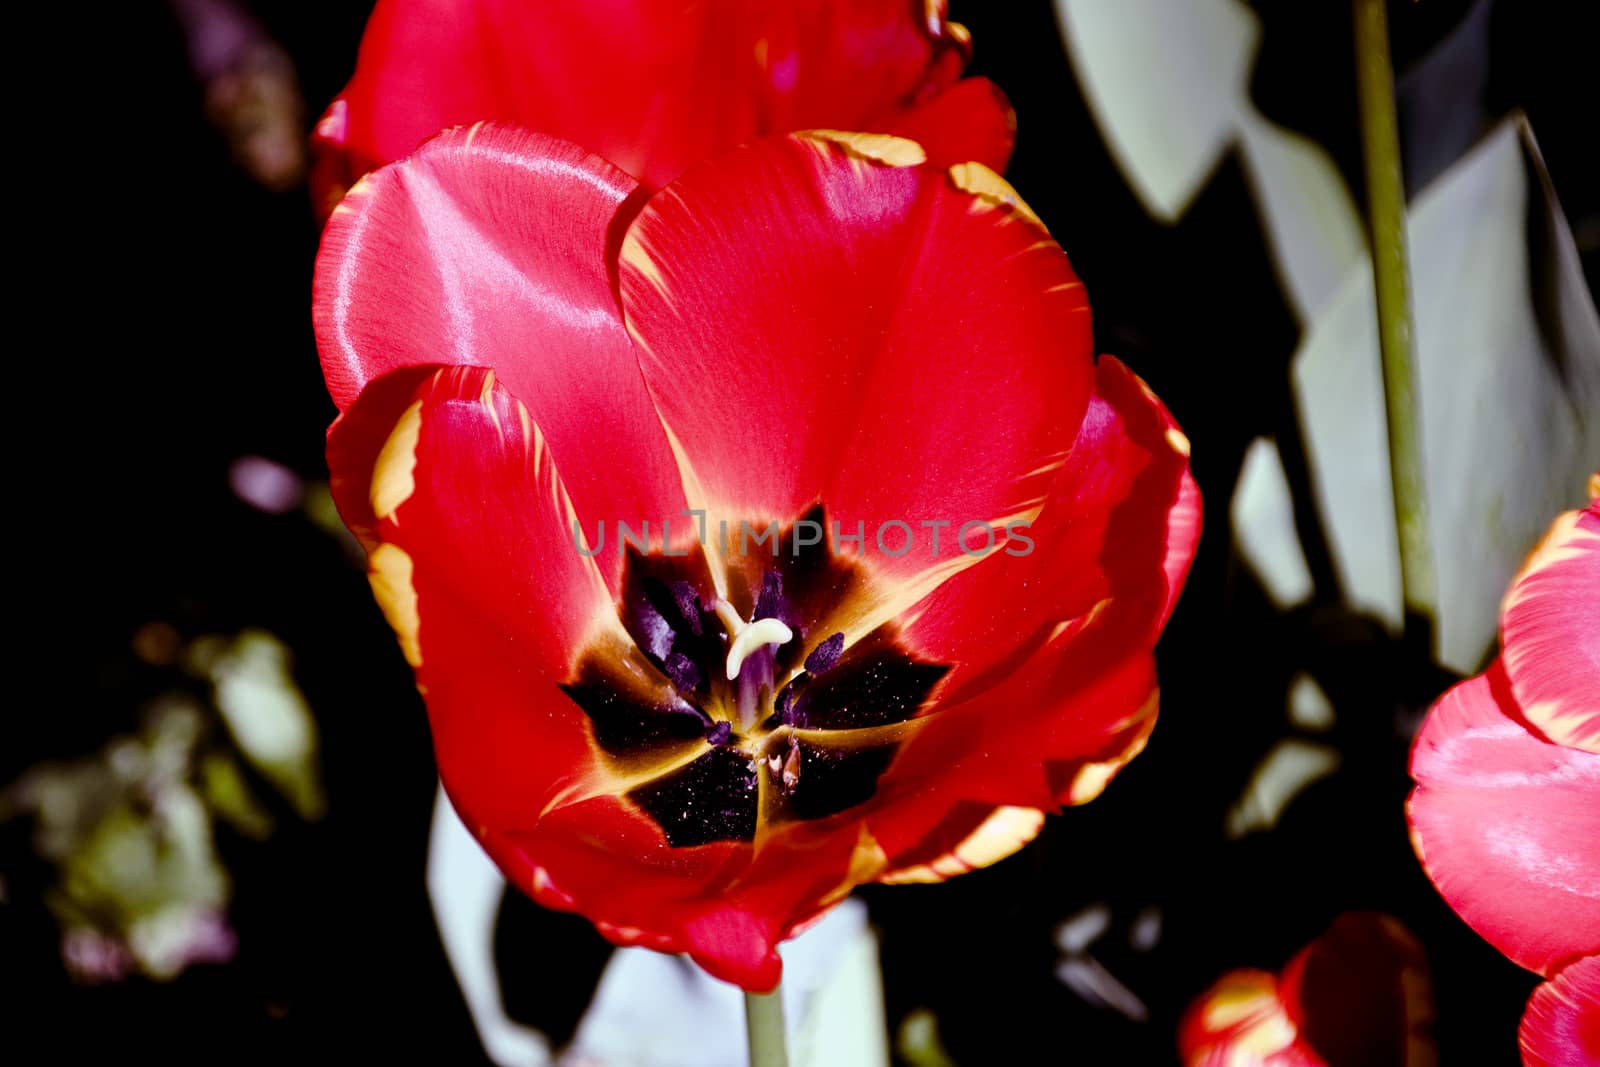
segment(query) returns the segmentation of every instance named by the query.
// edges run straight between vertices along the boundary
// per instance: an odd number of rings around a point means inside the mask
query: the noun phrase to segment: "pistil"
[[[793,631],[780,620],[773,618],[763,618],[746,625],[734,635],[727,654],[726,665],[726,676],[729,681],[738,680],[743,663],[753,654],[770,646],[782,645],[793,639]]]

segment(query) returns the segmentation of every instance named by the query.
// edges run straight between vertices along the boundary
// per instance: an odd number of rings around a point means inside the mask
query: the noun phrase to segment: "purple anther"
[[[820,675],[832,668],[838,661],[842,653],[845,638],[843,632],[836,632],[821,643],[808,655],[804,663],[805,670],[812,675]]]

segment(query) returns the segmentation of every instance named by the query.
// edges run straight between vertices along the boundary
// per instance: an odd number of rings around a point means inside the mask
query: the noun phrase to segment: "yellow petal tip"
[[[827,129],[807,130],[802,136],[812,140],[835,144],[854,157],[897,167],[917,166],[927,161],[926,153],[918,142],[905,138],[886,134],[843,131]]]

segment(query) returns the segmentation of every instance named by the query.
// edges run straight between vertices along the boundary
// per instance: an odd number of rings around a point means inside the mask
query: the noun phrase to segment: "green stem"
[[[745,993],[745,1006],[751,1067],[787,1067],[787,1058],[781,986],[769,994]]]
[[[1404,195],[1385,0],[1353,0],[1360,125],[1365,162],[1369,222],[1385,397],[1390,464],[1405,609],[1408,620],[1435,616],[1435,586],[1423,475],[1422,432],[1416,388],[1416,368],[1406,240]]]

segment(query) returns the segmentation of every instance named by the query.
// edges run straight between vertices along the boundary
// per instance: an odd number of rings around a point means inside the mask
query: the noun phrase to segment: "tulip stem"
[[[1385,399],[1390,468],[1407,627],[1435,616],[1435,587],[1426,502],[1406,236],[1405,204],[1386,6],[1386,0],[1353,0],[1359,113],[1366,177],[1368,216]]]
[[[751,1067],[787,1067],[787,1058],[781,985],[768,994],[745,992],[745,1006]]]

